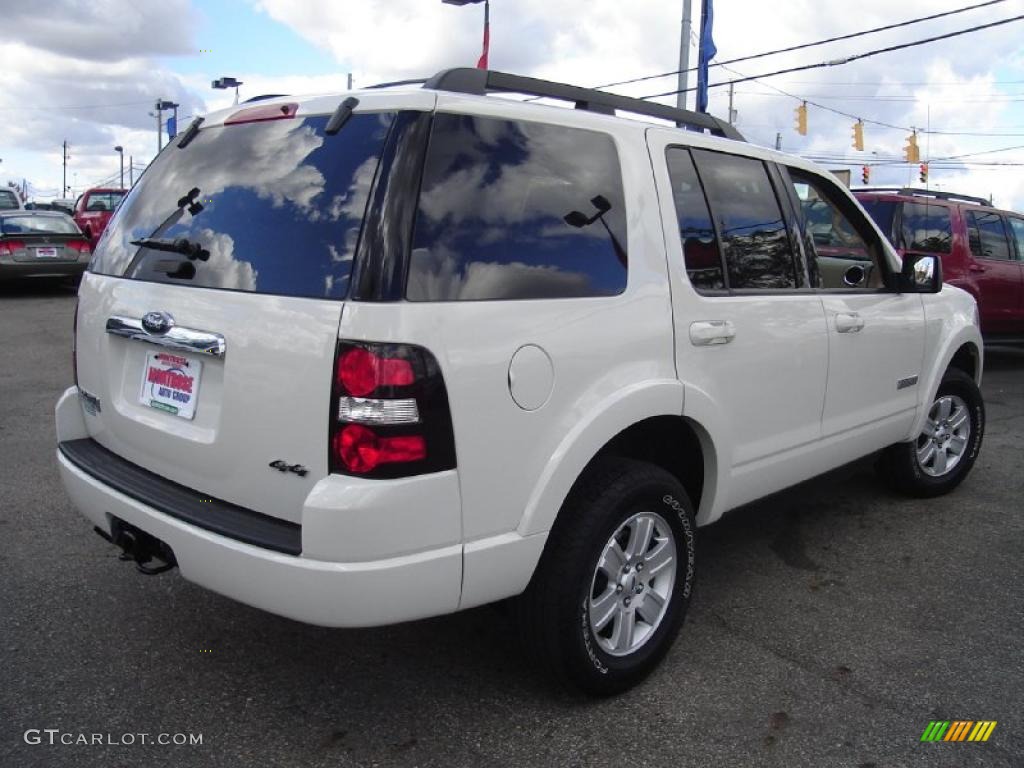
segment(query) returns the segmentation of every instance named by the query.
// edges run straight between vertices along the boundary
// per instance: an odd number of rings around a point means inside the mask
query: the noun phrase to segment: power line
[[[784,74],[818,68],[824,68],[842,65],[881,54],[914,47],[966,34],[1015,22],[1024,19],[1024,14],[1010,18],[919,40],[890,46],[829,61],[797,66],[762,74],[709,84],[708,88],[736,84]],[[696,90],[696,86],[685,89],[679,89],[644,96],[640,98],[647,99],[665,97]],[[726,67],[724,62],[718,66]]]
[[[833,37],[811,42],[736,58],[720,62],[710,62],[710,67],[722,66],[818,46],[834,42],[856,38],[866,35],[903,27],[1005,2],[1005,0],[989,0],[989,1],[953,10],[848,34]],[[594,88],[598,89],[647,81],[680,74],[683,70],[678,69],[673,71],[595,86]],[[692,67],[684,71],[690,72],[696,71],[698,67]]]

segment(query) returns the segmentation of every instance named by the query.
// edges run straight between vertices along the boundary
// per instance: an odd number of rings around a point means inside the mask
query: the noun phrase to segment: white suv
[[[542,660],[566,680],[593,694],[623,690],[646,674],[667,651],[685,614],[694,581],[696,530],[736,507],[883,448],[879,466],[900,489],[925,496],[946,492],[963,480],[977,455],[983,431],[982,348],[973,299],[942,281],[934,257],[900,260],[847,190],[810,162],[745,144],[731,127],[711,117],[579,88],[482,70],[449,70],[424,83],[301,100],[281,97],[233,108],[196,123],[158,156],[121,206],[100,243],[78,294],[76,383],[57,403],[58,462],[67,492],[84,515],[147,573],[178,565],[183,577],[250,605],[304,622],[337,627],[378,625],[443,614],[516,596],[512,618]],[[486,95],[497,89],[576,102],[576,110]],[[615,116],[617,109],[685,124],[690,130]]]

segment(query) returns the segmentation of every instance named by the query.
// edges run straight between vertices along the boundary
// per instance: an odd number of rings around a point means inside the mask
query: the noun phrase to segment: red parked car
[[[942,262],[943,280],[970,292],[978,302],[981,329],[986,341],[1024,343],[1024,214],[995,209],[985,199],[950,193],[911,189],[873,189],[853,190],[856,197],[902,255],[906,253],[937,254]]]
[[[77,200],[73,217],[76,223],[94,247],[102,234],[114,211],[128,191],[123,189],[103,188],[94,188],[88,190]]]

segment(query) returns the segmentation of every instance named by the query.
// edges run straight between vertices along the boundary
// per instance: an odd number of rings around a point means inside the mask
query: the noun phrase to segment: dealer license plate
[[[37,258],[57,258],[58,254],[56,247],[36,247],[35,252]]]
[[[143,373],[140,400],[141,404],[190,420],[194,417],[197,403],[202,362],[170,352],[158,351],[147,351]]]

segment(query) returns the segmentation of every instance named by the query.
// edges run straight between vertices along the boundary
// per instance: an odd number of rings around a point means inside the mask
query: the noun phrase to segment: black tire
[[[957,463],[951,469],[937,476],[928,473],[918,458],[918,450],[928,442],[929,438],[923,433],[913,440],[892,445],[879,455],[877,467],[884,479],[896,490],[907,495],[923,498],[939,496],[953,490],[965,479],[976,459],[981,447],[985,425],[984,403],[980,392],[972,377],[957,369],[948,369],[941,381],[931,408],[943,397],[957,397],[966,404],[970,428],[965,450]]]
[[[612,695],[632,687],[648,675],[670,648],[688,609],[694,583],[696,528],[693,506],[677,478],[657,466],[624,458],[610,457],[597,460],[574,485],[548,538],[541,560],[526,591],[514,601],[512,615],[528,653],[560,682],[594,696]],[[670,588],[661,617],[648,624],[636,606],[649,599],[647,591],[635,598],[634,612],[646,637],[632,652],[614,656],[604,650],[588,616],[591,593],[597,583],[597,565],[613,535],[638,514],[667,523],[675,546],[674,577],[663,581],[634,569],[632,577],[623,575],[623,579],[647,577],[651,581],[645,586],[630,580],[626,595],[634,588],[639,591]],[[604,590],[619,590],[615,583],[605,579]],[[654,535],[664,531],[660,521]],[[620,598],[612,597],[617,612]],[[651,554],[658,543],[652,537]],[[618,613],[612,625],[622,620]],[[643,563],[643,555],[633,561]]]

